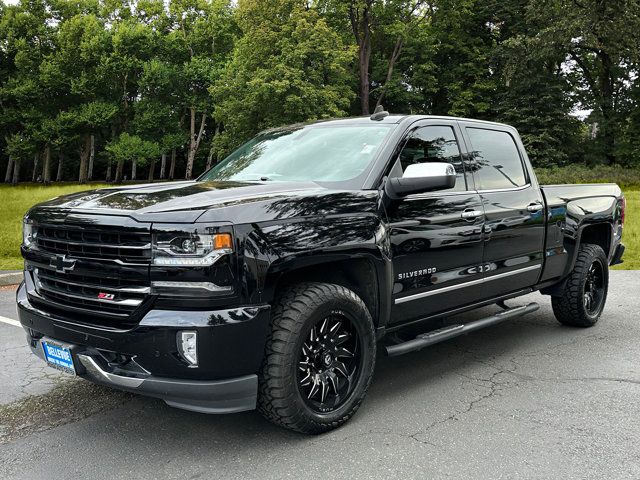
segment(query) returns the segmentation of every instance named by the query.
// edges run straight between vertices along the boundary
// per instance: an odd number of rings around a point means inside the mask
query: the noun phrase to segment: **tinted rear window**
[[[482,190],[514,188],[523,186],[527,184],[526,176],[518,149],[513,138],[509,133],[501,131],[476,128],[467,128],[472,147],[473,166],[478,184],[478,188]]]

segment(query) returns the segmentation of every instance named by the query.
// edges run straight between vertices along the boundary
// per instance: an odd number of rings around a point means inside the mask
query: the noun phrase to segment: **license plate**
[[[72,355],[70,349],[48,341],[42,341],[42,345],[46,361],[48,365],[59,370],[72,375],[76,374]]]

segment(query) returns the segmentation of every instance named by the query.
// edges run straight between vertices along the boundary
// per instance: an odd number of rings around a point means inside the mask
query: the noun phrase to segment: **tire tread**
[[[320,306],[326,301],[338,297],[346,298],[368,314],[368,310],[360,298],[355,293],[343,286],[331,284],[309,282],[288,287],[280,294],[272,306],[272,316],[271,329],[267,339],[265,357],[259,377],[258,409],[263,416],[276,425],[299,432],[317,434],[337,428],[346,422],[354,415],[365,396],[372,376],[371,371],[364,388],[349,410],[339,418],[330,422],[322,422],[314,421],[295,400],[296,390],[289,382],[296,382],[287,373],[291,366],[291,359],[287,352],[290,345],[295,344],[309,313]],[[373,357],[375,360],[375,339],[373,345]],[[369,321],[373,332],[372,321],[369,314]]]
[[[582,244],[580,248],[573,270],[567,279],[561,296],[552,296],[552,306],[555,317],[561,324],[584,328],[593,326],[597,321],[599,316],[594,319],[587,315],[583,305],[582,292],[582,286],[586,272],[595,259],[599,257],[604,260],[605,270],[607,263],[605,253],[599,245],[591,244]],[[606,301],[606,290],[608,287],[608,276],[605,272],[605,297],[604,301]]]

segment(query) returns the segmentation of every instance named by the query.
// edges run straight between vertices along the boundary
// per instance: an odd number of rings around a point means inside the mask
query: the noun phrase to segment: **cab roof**
[[[507,127],[511,127],[503,123],[460,117],[432,115],[402,114],[390,114],[382,118],[373,120],[370,116],[362,116],[342,118],[336,118],[312,121],[288,126],[291,127],[299,127],[318,124],[326,125],[357,124],[390,124],[413,123],[420,120],[436,120],[461,121],[479,123]]]

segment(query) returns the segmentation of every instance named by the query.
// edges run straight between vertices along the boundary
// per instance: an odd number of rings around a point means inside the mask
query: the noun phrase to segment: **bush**
[[[626,168],[619,166],[603,166],[603,165],[591,167],[582,165],[571,165],[563,167],[539,168],[535,169],[540,184],[560,184],[583,183],[616,183],[622,187],[640,186],[640,168]]]

